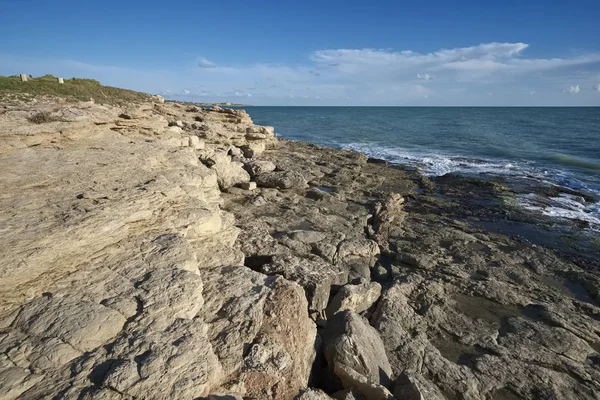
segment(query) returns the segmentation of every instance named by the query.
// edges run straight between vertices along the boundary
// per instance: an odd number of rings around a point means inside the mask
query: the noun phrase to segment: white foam
[[[466,174],[487,174],[534,178],[549,184],[557,184],[579,190],[584,190],[599,193],[565,171],[538,170],[530,163],[505,160],[492,160],[470,159],[438,153],[419,153],[397,148],[377,144],[359,143],[350,143],[341,146],[345,149],[357,151],[365,154],[370,157],[384,159],[393,163],[413,166],[417,168],[424,174],[430,176],[439,176],[454,172]],[[518,195],[518,204],[524,208],[533,211],[540,212],[545,215],[553,217],[574,220],[580,220],[588,222],[592,230],[600,230],[600,203],[587,204],[582,197],[565,194],[555,198],[545,199],[533,194]]]
[[[584,199],[580,197],[567,194],[561,194],[557,197],[551,198],[541,198],[534,194],[517,195],[517,203],[525,209],[532,211],[536,211],[550,217],[572,220],[586,221],[589,225],[591,230],[596,231],[600,231],[600,210],[597,203],[591,205],[584,203]]]
[[[527,168],[527,165],[516,165],[514,161],[504,160],[497,160],[497,161],[477,159],[468,159],[464,157],[459,157],[438,153],[420,153],[412,152],[396,148],[362,143],[350,143],[341,146],[347,150],[352,150],[360,152],[370,157],[384,159],[390,162],[400,164],[407,164],[416,167],[424,174],[430,176],[439,176],[454,172],[471,173],[488,173],[502,175],[522,175]]]

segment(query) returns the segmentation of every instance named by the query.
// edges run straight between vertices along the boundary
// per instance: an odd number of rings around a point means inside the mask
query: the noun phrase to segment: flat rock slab
[[[18,328],[30,335],[40,337],[53,337],[58,338],[82,352],[90,351],[104,344],[109,340],[115,337],[122,329],[127,320],[121,314],[114,310],[92,302],[71,300],[44,296],[33,300],[24,306],[14,324]]]

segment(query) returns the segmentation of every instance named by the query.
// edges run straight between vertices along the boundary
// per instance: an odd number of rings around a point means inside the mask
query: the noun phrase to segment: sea
[[[417,169],[429,176],[439,176],[450,173],[486,178],[500,176],[510,180],[526,179],[557,186],[585,194],[562,193],[551,199],[540,199],[536,193],[519,193],[517,201],[523,207],[552,217],[585,221],[591,230],[600,232],[600,107],[594,107],[317,107],[255,107],[244,107],[256,124],[274,126],[277,136],[334,148],[359,151],[370,157],[383,159],[395,164]]]

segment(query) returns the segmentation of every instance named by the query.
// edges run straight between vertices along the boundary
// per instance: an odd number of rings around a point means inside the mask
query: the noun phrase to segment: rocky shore
[[[499,205],[510,192],[500,184],[449,176],[433,180],[354,152],[335,150],[277,138],[272,127],[255,126],[246,111],[175,104],[155,97],[151,103],[114,106],[43,99],[0,107],[0,399],[236,399],[369,400],[392,399],[599,399],[600,387],[600,279],[597,253],[570,254],[493,230],[485,222],[524,220]]]

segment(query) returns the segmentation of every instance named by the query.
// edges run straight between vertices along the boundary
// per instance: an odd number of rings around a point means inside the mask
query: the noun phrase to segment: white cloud
[[[594,86],[595,91],[600,92],[600,84],[598,84]]]
[[[63,76],[86,76],[95,78],[106,84],[156,93],[170,91],[172,97],[201,97],[203,101],[221,101],[237,97],[247,97],[252,92],[252,102],[259,104],[310,104],[310,98],[317,104],[394,105],[417,104],[456,105],[534,104],[547,105],[563,105],[566,98],[561,91],[579,94],[576,101],[598,105],[600,98],[591,89],[579,92],[579,88],[594,88],[599,92],[600,68],[600,53],[584,53],[562,58],[527,58],[526,53],[528,45],[524,43],[493,43],[448,49],[425,53],[384,49],[331,49],[314,51],[303,64],[255,64],[235,66],[219,65],[205,58],[193,59],[185,66],[174,64],[166,70],[142,69],[92,65],[68,60],[27,59],[0,54],[0,73],[13,74],[24,72],[42,75],[48,73]],[[578,85],[566,90],[576,80]],[[577,70],[590,73],[578,74]],[[295,100],[286,102],[287,97]]]
[[[571,94],[578,94],[580,91],[580,86],[578,85],[574,85],[576,86],[570,86],[566,91]]]
[[[205,69],[216,68],[217,66],[216,64],[205,58],[201,58],[198,62],[198,66]]]

